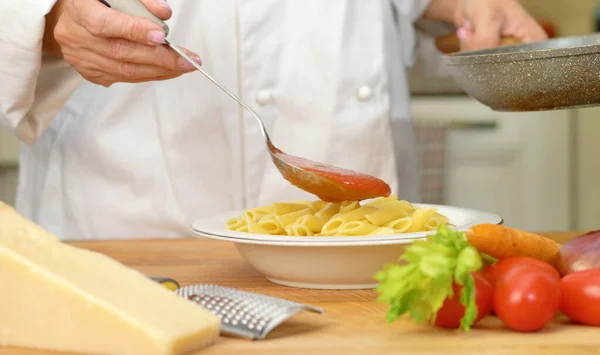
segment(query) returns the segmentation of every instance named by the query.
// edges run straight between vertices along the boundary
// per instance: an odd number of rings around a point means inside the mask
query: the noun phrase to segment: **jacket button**
[[[360,101],[368,101],[372,96],[372,89],[368,86],[362,86],[358,89],[357,94],[357,96]]]
[[[259,90],[256,96],[256,103],[262,106],[267,104],[271,102],[273,98],[273,94],[268,90]]]

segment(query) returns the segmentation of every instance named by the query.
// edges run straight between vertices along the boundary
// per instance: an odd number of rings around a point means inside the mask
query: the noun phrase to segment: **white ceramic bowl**
[[[213,238],[233,242],[241,255],[247,262],[270,281],[277,284],[294,287],[318,289],[364,289],[376,287],[376,282],[373,278],[374,274],[386,264],[397,261],[404,249],[413,239],[400,238],[394,241],[374,241],[368,245],[361,244],[353,245],[332,243],[328,244],[321,243],[304,245],[281,242],[267,242],[218,237]]]
[[[381,270],[386,264],[396,262],[408,244],[417,239],[424,238],[433,232],[411,233],[393,235],[346,237],[296,237],[263,235],[231,231],[225,228],[225,223],[229,218],[238,216],[243,211],[235,211],[226,214],[196,221],[192,226],[192,231],[199,236],[219,240],[233,242],[241,255],[249,264],[273,283],[294,287],[321,289],[359,289],[374,288],[377,284],[373,277],[377,271]],[[460,208],[436,205],[414,204],[421,207],[436,207],[439,213],[444,214],[457,229],[464,230],[475,224],[484,223],[501,224],[502,220],[499,216],[485,212]]]

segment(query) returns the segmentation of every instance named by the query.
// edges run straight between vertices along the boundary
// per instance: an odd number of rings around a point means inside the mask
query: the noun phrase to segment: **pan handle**
[[[445,36],[440,36],[436,38],[435,43],[438,50],[445,54],[448,54],[460,51],[460,41],[455,31]],[[503,36],[500,40],[500,46],[516,44],[522,43],[520,39],[514,36]]]

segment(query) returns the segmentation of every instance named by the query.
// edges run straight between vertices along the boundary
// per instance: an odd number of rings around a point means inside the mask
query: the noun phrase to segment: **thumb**
[[[172,9],[166,0],[140,0],[152,13],[164,21],[169,19],[172,14]]]

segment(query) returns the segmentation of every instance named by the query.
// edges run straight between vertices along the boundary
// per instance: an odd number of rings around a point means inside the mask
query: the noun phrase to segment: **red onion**
[[[563,245],[560,251],[559,259],[557,264],[559,272],[563,275],[571,273],[600,267],[600,230],[596,230],[577,237]]]

